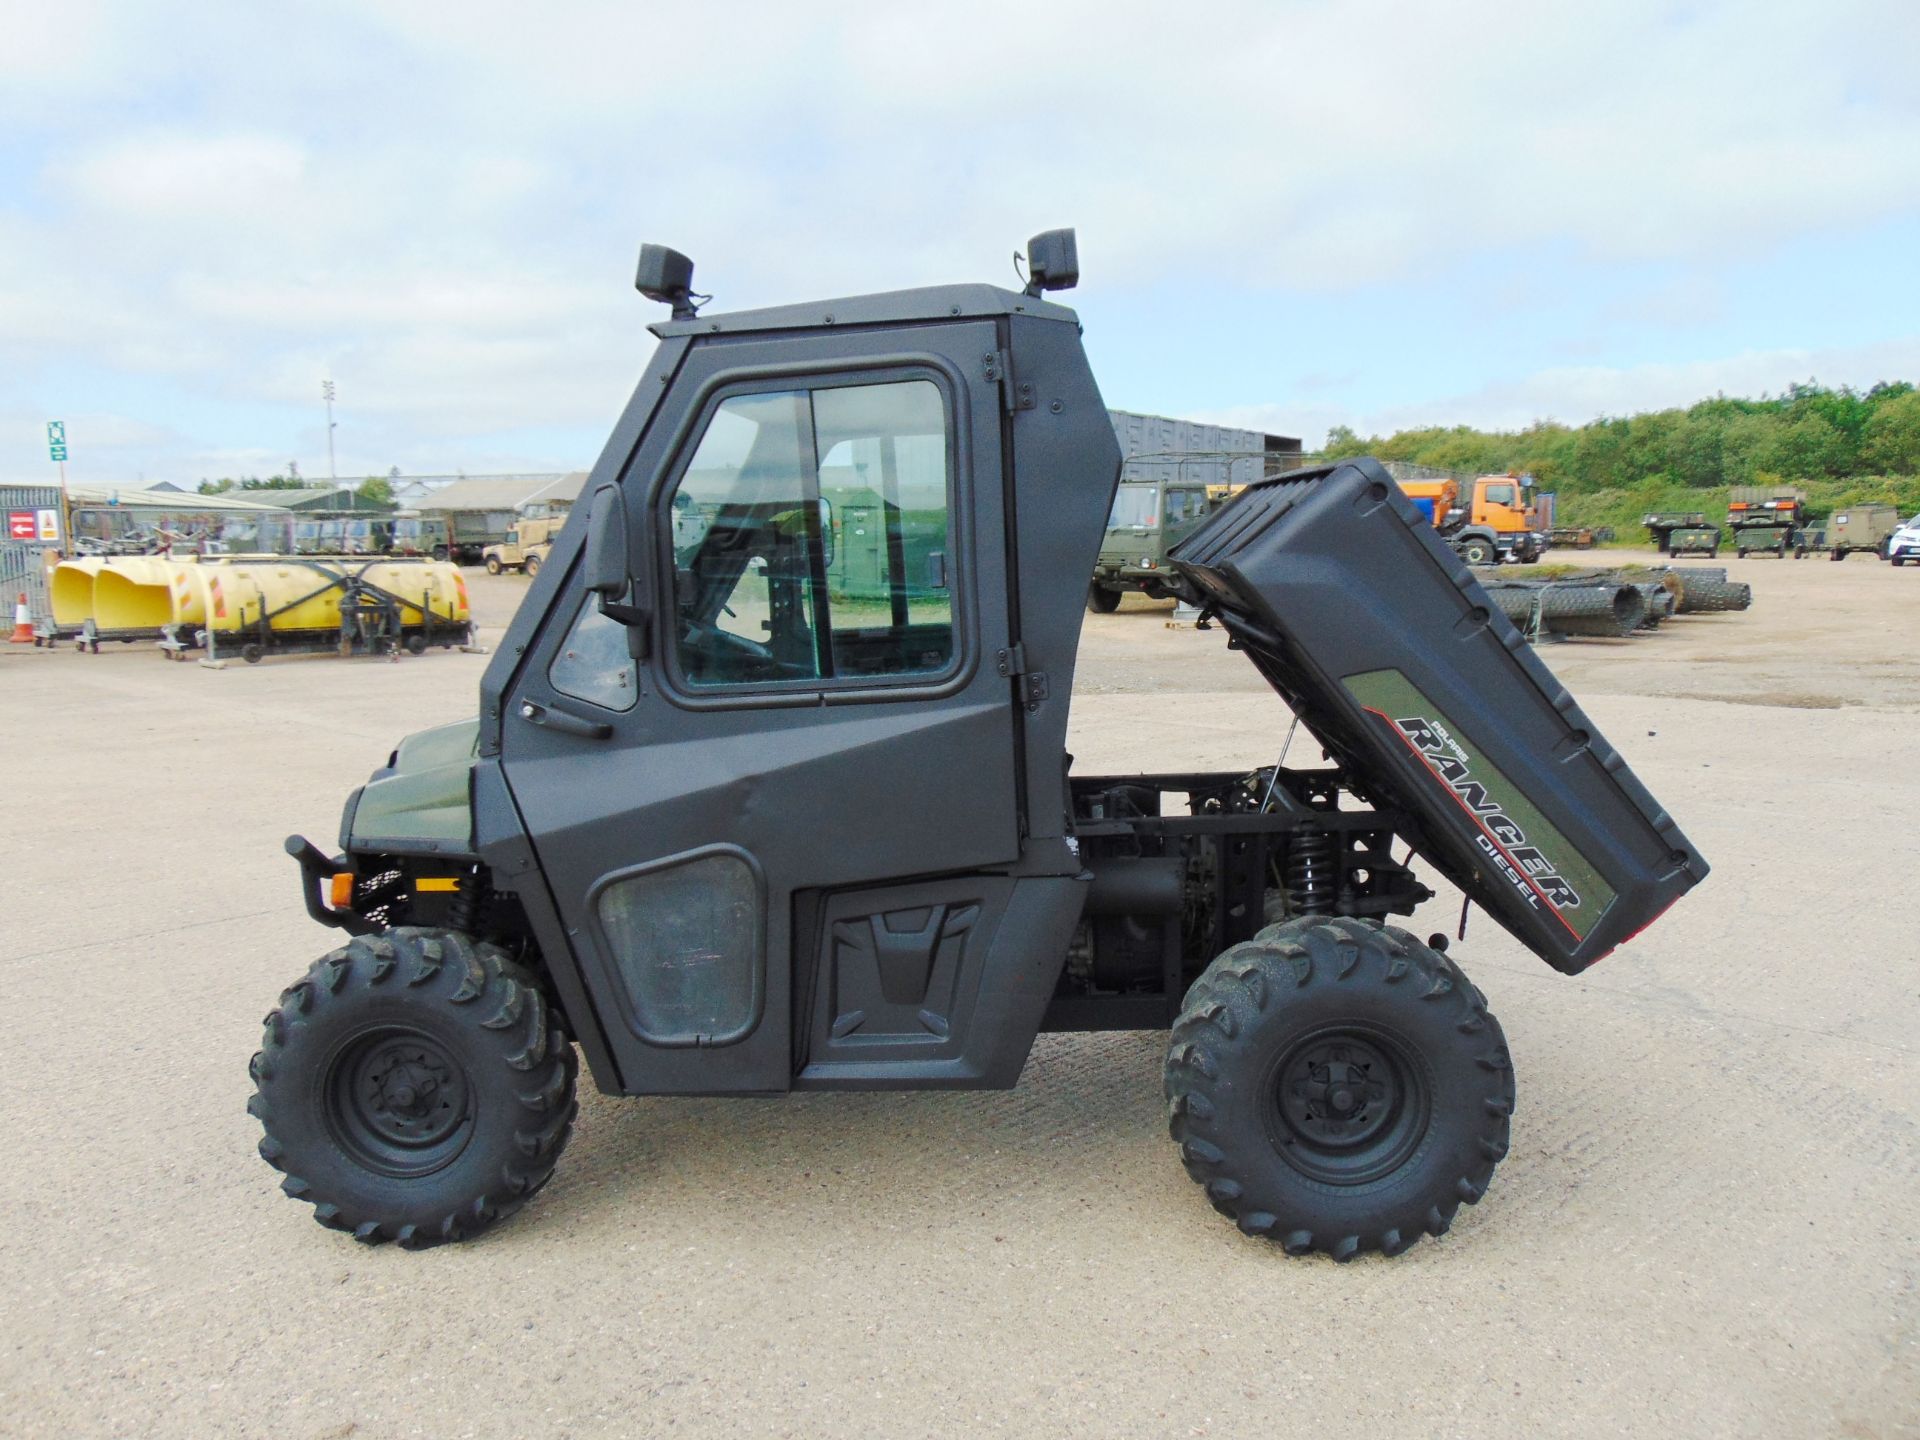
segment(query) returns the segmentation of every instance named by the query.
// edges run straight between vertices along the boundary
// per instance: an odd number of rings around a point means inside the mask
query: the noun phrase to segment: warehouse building
[[[1300,438],[1112,409],[1109,413],[1125,459],[1124,478],[1131,480],[1196,480],[1211,485],[1243,486],[1255,480],[1300,466],[1304,452]]]

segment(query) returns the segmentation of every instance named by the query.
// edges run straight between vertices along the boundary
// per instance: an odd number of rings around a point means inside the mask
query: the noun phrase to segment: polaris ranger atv
[[[471,1236],[519,1209],[549,1177],[575,1117],[576,1050],[606,1093],[776,1095],[795,1090],[1012,1087],[1038,1032],[1165,1029],[1168,1122],[1186,1168],[1220,1212],[1292,1253],[1399,1252],[1480,1198],[1507,1147],[1515,1086],[1501,1029],[1437,936],[1426,942],[1387,923],[1431,896],[1410,865],[1415,854],[1557,970],[1576,974],[1632,936],[1705,875],[1707,866],[1384,471],[1367,459],[1256,482],[1171,549],[1172,584],[1270,683],[1332,764],[1288,769],[1278,706],[1269,763],[1239,771],[1080,776],[1064,748],[1086,589],[1122,463],[1073,312],[1043,298],[1078,279],[1072,231],[1035,237],[1025,294],[966,284],[716,316],[696,315],[689,260],[645,246],[638,289],[673,308],[650,365],[484,676],[477,720],[411,736],[347,803],[336,855],[293,836],[307,911],[347,938],[282,995],[252,1066],[262,1154],[325,1226],[415,1247]]]

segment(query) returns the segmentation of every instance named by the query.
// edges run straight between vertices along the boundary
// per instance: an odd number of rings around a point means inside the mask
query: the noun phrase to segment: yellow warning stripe
[[[417,893],[445,892],[457,892],[459,884],[458,877],[441,877],[439,878],[423,878],[416,881],[415,887]]]

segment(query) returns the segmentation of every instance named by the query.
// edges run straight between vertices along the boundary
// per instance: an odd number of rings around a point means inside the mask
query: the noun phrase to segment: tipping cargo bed
[[[1563,972],[1576,974],[1646,926],[1708,873],[1707,864],[1378,463],[1361,459],[1253,484],[1170,552],[1179,574],[1326,748],[1376,799],[1420,817],[1407,841],[1529,948]]]

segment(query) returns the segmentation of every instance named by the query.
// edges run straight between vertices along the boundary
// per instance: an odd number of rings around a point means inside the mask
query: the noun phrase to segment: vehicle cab
[[[1118,487],[1101,544],[1088,604],[1097,611],[1112,611],[1125,590],[1138,590],[1158,599],[1169,593],[1164,586],[1171,573],[1166,552],[1195,528],[1213,509],[1204,481],[1122,480]]]
[[[1534,559],[1545,547],[1543,539],[1534,529],[1534,483],[1531,475],[1506,475],[1479,476],[1474,482],[1469,522],[1493,531],[1502,554],[1523,561]]]

